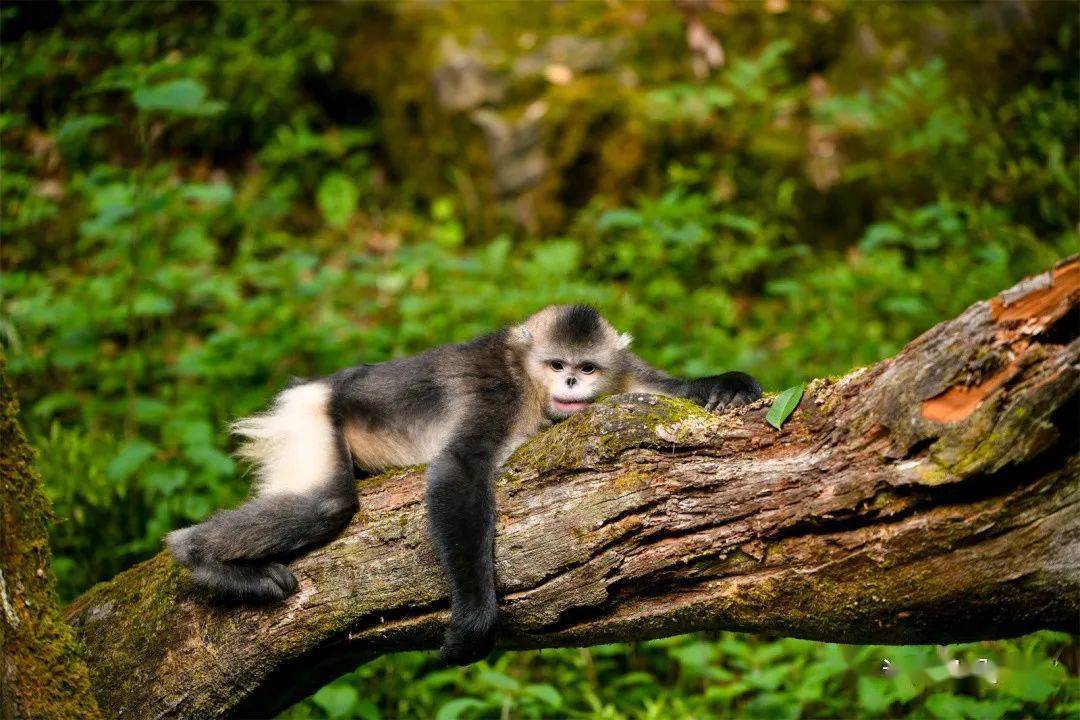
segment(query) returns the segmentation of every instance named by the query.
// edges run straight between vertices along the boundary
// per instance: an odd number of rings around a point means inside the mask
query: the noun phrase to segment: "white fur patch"
[[[625,349],[630,346],[633,341],[633,337],[629,332],[625,332],[618,335],[618,345],[619,349]]]
[[[510,334],[510,341],[522,347],[530,347],[533,341],[533,334],[528,328],[523,325],[512,327]]]
[[[332,425],[328,412],[329,386],[316,382],[297,386],[279,393],[270,411],[238,420],[230,427],[234,433],[246,439],[236,454],[255,463],[256,490],[261,494],[286,493],[306,493],[330,480],[334,472],[336,452]]]

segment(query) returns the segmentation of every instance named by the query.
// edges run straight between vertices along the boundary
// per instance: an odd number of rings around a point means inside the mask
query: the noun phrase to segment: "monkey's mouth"
[[[556,397],[552,397],[551,401],[553,409],[562,414],[570,414],[578,412],[586,408],[591,401],[580,399],[567,399]]]

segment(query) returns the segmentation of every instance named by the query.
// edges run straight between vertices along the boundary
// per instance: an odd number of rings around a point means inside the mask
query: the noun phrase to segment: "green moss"
[[[627,470],[617,475],[611,485],[612,490],[620,494],[645,487],[651,485],[651,476],[644,472],[637,470]]]
[[[76,720],[101,717],[90,689],[89,674],[81,656],[82,651],[71,630],[63,621],[57,608],[47,531],[52,515],[33,464],[33,454],[17,421],[18,403],[7,381],[5,359],[0,357],[0,438],[0,472],[4,485],[0,498],[0,570],[3,576],[3,609],[1,613],[3,652],[0,670],[13,682],[5,682],[0,700],[0,715],[50,720]]]
[[[774,548],[768,545],[764,545],[764,557],[760,560],[741,550],[736,550],[727,555],[721,562],[720,567],[723,571],[728,572],[733,575],[740,575],[747,574],[756,570],[762,566],[763,562],[769,559],[771,551],[775,552]]]
[[[598,402],[589,411],[576,415],[538,435],[517,450],[508,463],[508,484],[513,489],[513,478],[517,475],[548,472],[559,469],[571,469],[612,459],[628,449],[643,446],[656,446],[670,443],[687,444],[701,441],[704,433],[716,427],[722,420],[689,401],[657,396],[620,395]]]
[[[565,421],[557,424],[534,437],[520,447],[512,456],[509,462],[509,466],[513,473],[527,470],[542,472],[556,468],[578,467],[584,458],[584,441],[591,433],[591,425],[583,420],[589,413],[572,417]]]

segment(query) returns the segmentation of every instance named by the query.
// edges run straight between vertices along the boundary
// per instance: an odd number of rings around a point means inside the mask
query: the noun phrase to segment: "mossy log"
[[[55,593],[47,526],[52,519],[52,512],[41,485],[41,479],[33,467],[33,453],[17,421],[18,404],[6,378],[4,358],[0,354],[0,720],[87,720],[100,717],[90,687],[88,670],[82,660],[71,628],[63,621]]]
[[[1078,430],[1080,263],[1074,258],[924,333],[894,358],[835,380],[812,381],[798,408],[779,432],[764,422],[769,400],[715,416],[683,401],[636,395],[616,396],[540,435],[516,453],[498,482],[497,573],[503,620],[500,648],[536,648],[643,639],[702,629],[731,629],[843,642],[936,643],[1011,636],[1046,627],[1075,631],[1080,610],[1080,506]],[[166,552],[90,590],[70,607],[67,617],[86,646],[97,700],[108,716],[131,718],[265,716],[360,663],[384,653],[437,647],[447,616],[447,588],[425,534],[422,467],[388,472],[359,484],[362,510],[340,538],[292,563],[302,589],[284,604],[267,607],[229,606],[207,601]]]

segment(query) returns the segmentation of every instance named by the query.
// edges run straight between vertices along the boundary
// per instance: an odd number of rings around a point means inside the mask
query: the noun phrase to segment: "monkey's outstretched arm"
[[[450,664],[469,664],[487,656],[493,648],[497,615],[493,561],[495,514],[494,478],[497,470],[497,455],[505,439],[509,424],[500,409],[481,405],[488,414],[466,419],[448,445],[431,463],[427,472],[427,505],[430,536],[449,582],[451,593],[451,617],[440,652],[442,659]]]
[[[699,378],[682,378],[674,377],[652,367],[632,353],[628,364],[625,386],[626,392],[645,392],[689,399],[710,411],[743,405],[762,397],[762,387],[751,375],[735,371]]]

